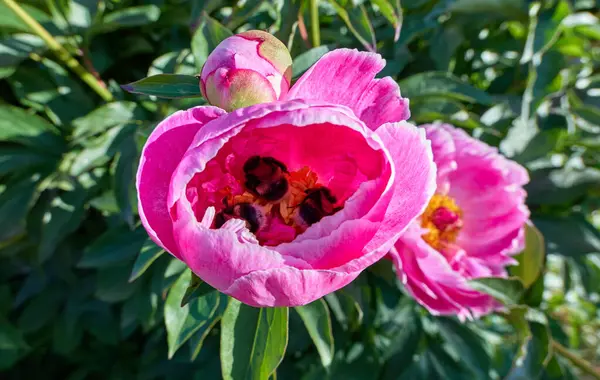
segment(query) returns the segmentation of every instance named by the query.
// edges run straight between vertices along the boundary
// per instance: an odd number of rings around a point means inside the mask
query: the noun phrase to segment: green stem
[[[95,77],[84,68],[45,28],[34,19],[19,5],[13,0],[3,0],[6,5],[27,25],[44,41],[50,50],[87,84],[104,100],[108,102],[112,101],[113,97],[111,93],[97,81]]]
[[[319,14],[318,9],[318,0],[310,0],[310,6],[309,13],[310,11],[311,29],[311,36],[313,48],[321,45],[320,36]]]
[[[584,372],[596,379],[600,380],[600,369],[596,368],[590,363],[584,359],[574,354],[565,347],[559,343],[554,340],[552,344],[555,352],[560,355],[567,359],[574,365],[580,369]]]

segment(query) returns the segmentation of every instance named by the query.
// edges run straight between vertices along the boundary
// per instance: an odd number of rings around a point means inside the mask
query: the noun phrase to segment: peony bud
[[[286,94],[290,86],[292,59],[285,45],[275,37],[264,31],[252,30],[232,36],[222,41],[209,56],[201,71],[200,86],[202,93],[210,104],[221,108],[229,112],[239,108],[278,100]]]

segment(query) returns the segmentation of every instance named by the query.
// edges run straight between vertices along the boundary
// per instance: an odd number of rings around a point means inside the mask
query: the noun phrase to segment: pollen
[[[439,250],[447,245],[455,242],[462,227],[462,211],[456,203],[451,197],[445,195],[435,194],[432,198],[427,208],[421,217],[421,226],[428,230],[422,237],[432,247]]]

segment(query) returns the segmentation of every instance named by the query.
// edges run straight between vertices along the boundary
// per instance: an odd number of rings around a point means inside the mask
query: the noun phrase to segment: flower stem
[[[590,363],[584,359],[576,355],[563,346],[559,343],[554,340],[552,344],[555,352],[567,359],[575,366],[584,372],[596,379],[600,380],[600,369],[596,368]]]
[[[44,41],[50,50],[87,84],[104,100],[108,102],[113,100],[112,94],[97,81],[95,77],[84,68],[47,30],[27,13],[22,7],[13,0],[3,0],[6,5],[37,35]]]
[[[321,46],[320,35],[319,13],[318,11],[318,0],[310,0],[310,8],[311,32],[312,43],[313,47]]]

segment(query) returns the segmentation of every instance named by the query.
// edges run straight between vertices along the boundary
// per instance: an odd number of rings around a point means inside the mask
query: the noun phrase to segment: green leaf
[[[511,274],[519,278],[523,284],[525,288],[529,288],[541,274],[543,267],[545,252],[543,236],[532,223],[526,223],[525,240],[525,250],[514,257],[519,262],[518,266],[511,267],[510,270]]]
[[[212,329],[221,319],[225,311],[228,304],[228,297],[224,294],[214,291],[219,294],[219,302],[217,310],[213,314],[194,334],[190,339],[190,344],[191,352],[190,359],[195,360],[198,356],[202,348],[204,342],[206,338]]]
[[[192,273],[188,286],[181,300],[181,307],[185,306],[190,302],[197,298],[202,297],[207,294],[215,290],[215,289],[203,281],[196,275]]]
[[[36,192],[37,184],[39,180],[39,176],[35,175],[34,176],[17,181],[7,183],[5,188],[0,192],[0,241],[6,240],[15,236],[23,232],[25,221],[25,217],[36,196]]]
[[[390,333],[390,338],[389,349],[385,351],[384,356],[385,361],[382,380],[390,380],[399,378],[400,375],[406,372],[406,368],[413,362],[413,356],[417,353],[419,345],[423,332],[420,318],[416,313],[411,302],[400,307],[394,319],[395,323],[393,329]]]
[[[29,301],[27,303],[19,317],[18,322],[19,330],[26,334],[35,332],[51,322],[58,313],[61,306],[64,295],[58,287],[54,286],[46,289],[42,292],[34,297]]]
[[[275,371],[284,356],[288,339],[288,308],[254,308],[241,303],[235,299],[231,299],[221,322],[221,361],[223,380],[247,379],[258,380],[267,380]]]
[[[51,201],[45,213],[42,222],[41,235],[38,254],[40,262],[46,261],[54,252],[56,248],[63,238],[77,229],[81,222],[84,215],[84,204],[87,194],[86,190],[78,183],[74,183],[72,189],[57,196]]]
[[[413,75],[399,82],[399,85],[402,90],[402,96],[412,99],[415,98],[423,98],[435,96],[449,98],[471,103],[478,103],[484,105],[490,105],[494,103],[492,97],[485,92],[470,85],[453,76],[452,74],[440,72],[426,72]]]
[[[120,227],[114,228],[106,232],[85,248],[82,258],[77,265],[81,268],[103,268],[132,259],[140,250],[147,238],[146,232],[142,226],[138,226],[133,232],[127,227]]]
[[[332,332],[331,319],[328,306],[322,298],[307,305],[294,307],[302,319],[319,353],[323,367],[329,367],[333,359],[334,349],[334,342]]]
[[[132,284],[128,282],[130,267],[130,263],[126,263],[98,270],[96,278],[96,290],[94,294],[96,298],[104,302],[109,303],[123,302],[131,297],[135,291],[138,284]]]
[[[162,255],[165,251],[150,239],[147,239],[144,243],[139,254],[138,255],[131,271],[129,278],[129,282],[132,282],[139,278],[151,265],[156,259]]]
[[[245,22],[251,17],[256,14],[265,2],[265,0],[246,0],[246,1],[237,3],[233,9],[232,13],[228,18],[226,25],[229,29],[234,30]]]
[[[600,232],[593,226],[580,214],[575,213],[571,215],[563,217],[553,217],[551,216],[537,217],[532,218],[534,223],[544,236],[546,243],[546,249],[549,254],[557,254],[577,258],[587,254],[600,252]]]
[[[107,32],[125,28],[137,27],[147,25],[157,21],[161,14],[160,8],[155,5],[146,5],[144,6],[137,6],[115,11],[104,16],[103,22],[93,29],[94,32]]]
[[[231,31],[214,19],[209,16],[204,12],[202,15],[200,24],[194,33],[191,44],[191,49],[194,56],[198,73],[201,70],[209,55],[221,41],[233,35]]]
[[[176,98],[197,97],[201,96],[198,78],[189,75],[167,74],[159,74],[139,80],[135,82],[121,86],[124,90],[133,93],[147,95],[151,95],[164,98]]]
[[[104,132],[111,128],[119,125],[132,124],[136,124],[145,119],[143,112],[137,104],[133,102],[123,101],[118,101],[102,105],[86,115],[75,119],[72,123],[74,128],[73,133],[73,138],[78,139]]]
[[[47,58],[42,58],[36,66],[26,65],[21,65],[15,74],[11,76],[10,81],[13,90],[22,103],[46,114],[49,119],[56,125],[61,126],[63,130],[69,130],[68,125],[76,118],[82,114],[92,111],[95,106],[96,97],[91,94],[83,82],[77,80],[67,68]]]
[[[54,155],[48,154],[44,152],[38,152],[29,148],[16,146],[14,147],[8,147],[0,146],[0,177],[9,173],[14,173],[23,171],[48,173],[54,170],[59,161],[59,157]]]
[[[346,24],[351,32],[368,51],[376,52],[376,45],[375,34],[367,13],[363,5],[355,6],[350,2],[346,8],[339,4],[339,1],[334,0],[330,0],[331,5],[333,6],[338,15]]]
[[[306,71],[311,67],[324,55],[330,51],[333,50],[331,46],[323,45],[318,47],[313,48],[297,56],[293,59],[292,72],[292,78],[298,78]]]
[[[531,182],[525,187],[528,193],[528,203],[536,205],[555,205],[570,204],[576,202],[596,189],[600,189],[600,170],[593,168],[584,168],[580,169],[572,168],[563,168],[559,169],[542,169],[536,170],[531,173]]]
[[[129,135],[126,139],[123,140],[119,146],[119,150],[110,172],[112,176],[114,194],[122,216],[125,222],[132,226],[134,222],[133,207],[135,203],[135,173],[138,162],[138,154],[135,139],[133,135]]]
[[[448,344],[450,350],[454,351],[461,362],[475,374],[477,379],[483,379],[487,378],[491,365],[490,353],[486,351],[486,342],[474,331],[466,324],[460,323],[454,319],[444,318],[439,318],[438,323],[440,334]]]
[[[529,62],[533,58],[534,54],[541,54],[547,51],[557,40],[563,29],[562,25],[562,21],[570,12],[569,5],[566,0],[558,0],[551,3],[547,3],[539,7],[537,13],[531,13],[529,31],[527,41],[525,46],[525,50],[521,59],[521,63]]]
[[[31,32],[31,28],[18,17],[15,14],[4,2],[0,2],[0,27],[4,28],[17,30],[27,32]],[[51,19],[48,14],[35,7],[28,4],[24,4],[20,3],[21,8],[28,13],[31,17],[45,26],[51,23]]]
[[[455,13],[474,14],[479,16],[483,13],[494,15],[504,18],[509,17],[516,19],[527,19],[527,10],[526,3],[521,0],[458,0],[450,5],[450,10]]]
[[[45,50],[45,46],[43,40],[36,36],[28,34],[14,34],[0,40],[0,68],[15,67],[22,61],[28,58],[29,54],[34,53],[39,53]]]
[[[181,301],[191,277],[191,271],[185,270],[179,277],[170,290],[165,303],[165,324],[167,331],[167,339],[169,350],[169,358],[172,358],[176,351],[200,329],[204,326],[213,324],[213,317],[219,308],[219,304],[222,300],[219,292],[214,291],[195,299],[187,305],[181,307]]]
[[[5,321],[3,317],[0,317],[0,353],[3,350],[15,350],[24,349],[28,347],[25,341],[22,336],[22,332],[14,326],[13,326],[7,321]]]
[[[402,22],[402,10],[399,0],[371,0],[371,3],[377,6],[382,15],[387,19],[394,28],[399,28]],[[397,40],[397,38],[394,39]]]
[[[509,306],[518,304],[525,291],[523,284],[518,278],[506,278],[490,277],[488,278],[481,278],[470,280],[469,283],[474,289],[490,295],[492,296],[505,305]]]
[[[59,155],[63,153],[65,146],[64,140],[60,136],[56,128],[45,120],[37,116],[28,113],[24,110],[19,108],[5,105],[0,105],[0,140],[19,143],[32,148],[43,150],[47,152]]]
[[[505,380],[514,380],[535,379],[539,378],[550,361],[552,357],[551,342],[551,338],[547,326],[541,323],[530,321],[528,323],[530,334],[525,339],[520,349],[520,353],[514,362],[513,367]]]

